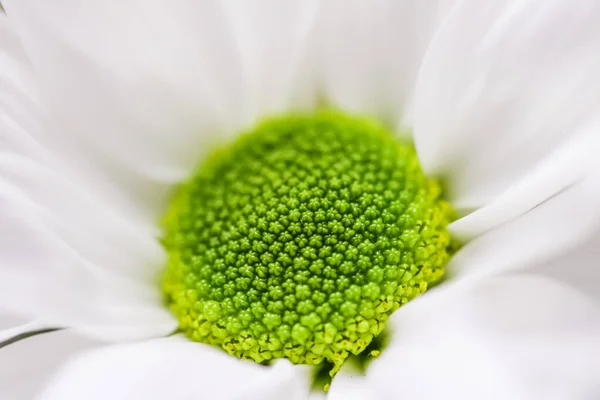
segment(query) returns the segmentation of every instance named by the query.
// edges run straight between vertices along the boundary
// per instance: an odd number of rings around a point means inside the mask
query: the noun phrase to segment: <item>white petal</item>
[[[400,310],[391,319],[392,335],[390,344],[367,370],[368,385],[383,398],[436,399],[440,398],[481,399],[544,399],[563,400],[596,398],[600,393],[598,374],[600,366],[600,308],[583,295],[554,281],[537,277],[517,276],[484,281],[474,287],[465,285],[434,292]]]
[[[149,232],[138,232],[69,182],[58,176],[57,172],[22,157],[0,157],[0,166],[4,179],[0,183],[0,229],[3,239],[0,243],[0,305],[14,313],[34,317],[41,317],[51,325],[75,327],[88,330],[99,336],[144,337],[166,334],[174,329],[175,321],[162,304],[156,273],[163,264],[164,258],[156,240]],[[102,332],[102,325],[111,332]]]
[[[25,154],[35,158],[40,161],[48,162],[50,158],[48,147],[53,144],[44,137],[44,131],[41,121],[43,113],[34,72],[16,31],[14,21],[4,14],[0,13],[0,151],[0,155],[11,154]],[[53,151],[58,152],[58,148],[54,147]]]
[[[257,112],[280,110],[291,97],[289,92],[304,37],[309,28],[312,5],[299,2],[293,10],[266,1],[251,6],[246,4],[228,6],[223,2],[209,2],[144,0],[113,3],[94,1],[82,8],[77,1],[52,1],[20,0],[6,3],[7,12],[16,19],[26,48],[41,77],[45,97],[65,124],[64,137],[82,142],[86,152],[115,170],[115,180],[124,174],[119,183],[137,187],[138,197],[148,202],[147,193],[161,194],[161,184],[172,184],[184,178],[200,157],[226,137],[235,134],[253,118]],[[155,184],[149,188],[143,185],[149,180]]]
[[[598,204],[600,197],[600,170],[589,175],[525,214],[488,232],[465,245],[450,262],[449,269],[461,275],[470,274],[487,274],[526,268],[543,268],[542,266],[561,257],[567,257],[574,261],[579,248],[600,232],[600,208]],[[572,270],[578,269],[578,265],[572,265]],[[451,230],[456,225],[450,225]],[[461,224],[460,220],[454,224]]]
[[[20,326],[27,323],[27,320],[24,319],[6,312],[3,312],[0,308],[0,332],[6,329],[9,329]],[[0,341],[4,340],[0,336]]]
[[[356,371],[344,366],[340,372],[338,372],[334,378],[327,395],[327,400],[374,400],[376,399],[363,373]]]
[[[119,201],[99,181],[79,179],[73,172],[83,170],[84,164],[70,164],[45,137],[44,110],[40,105],[30,65],[22,50],[11,20],[2,14],[0,21],[0,88],[0,120],[0,237],[0,309],[32,319],[42,318],[51,326],[77,326],[99,336],[115,338],[144,337],[166,334],[174,329],[175,321],[162,305],[157,276],[164,263],[164,255],[155,237],[154,221],[141,223],[135,214],[131,215],[118,205]]]
[[[547,263],[541,264],[533,267],[530,271],[549,276],[567,283],[600,302],[600,226],[598,229],[589,240],[585,242],[580,246],[560,257],[553,259]]]
[[[163,307],[158,282],[158,273],[164,264],[164,255],[152,231],[135,226],[55,169],[25,156],[10,154],[0,154],[0,232],[3,238],[0,242],[0,306],[16,314],[37,318],[42,317],[52,326],[71,326],[92,331],[98,336],[143,337],[166,334],[174,329],[175,321]],[[103,324],[114,333],[101,332]]]
[[[362,1],[339,0],[324,2],[316,38],[320,46],[321,79],[327,101],[334,106],[360,113],[372,114],[395,128],[398,123],[409,123],[413,90],[422,59],[437,28],[453,4],[454,0]]]
[[[106,175],[108,171],[98,170],[98,166],[91,164],[90,154],[84,154],[73,138],[63,134],[65,129],[57,126],[56,121],[49,117],[48,110],[41,99],[36,74],[22,46],[22,41],[16,31],[13,19],[1,13],[0,18],[0,108],[0,157],[19,155],[34,159],[38,162],[59,170],[62,177],[75,180],[79,189],[88,191],[93,193],[92,197],[108,205],[142,226],[148,224],[147,212],[153,208],[146,204],[131,205],[132,192],[138,196],[148,198],[148,193],[139,190],[147,188],[134,187],[116,188],[115,181]],[[157,200],[146,202],[156,206]]]
[[[276,0],[264,0],[249,2],[242,0],[226,0],[224,3],[239,45],[246,79],[249,83],[249,95],[251,118],[255,118],[274,113],[288,112],[297,108],[311,108],[316,98],[314,85],[309,81],[308,70],[309,42],[315,21],[318,8],[318,0],[295,0],[283,2]]]
[[[48,329],[53,329],[48,327],[48,325],[37,321],[31,321],[29,322],[23,318],[12,316],[0,315],[0,347],[8,342],[12,342],[18,338],[29,333],[39,331],[44,331]]]
[[[529,173],[490,203],[453,223],[452,229],[456,237],[467,239],[475,237],[530,210],[582,180],[589,179],[586,177],[599,169],[600,164],[594,154],[600,150],[600,136],[596,135],[600,127],[600,118],[593,123],[587,124],[585,131],[563,146]]]
[[[186,175],[190,153],[197,152],[198,141],[189,140],[201,129],[217,130],[223,119],[235,122],[235,114],[240,112],[240,105],[236,105],[234,90],[242,88],[241,73],[233,39],[220,6],[210,2],[199,6],[183,0],[168,5],[150,1],[107,4],[94,1],[82,7],[71,1],[53,2],[29,1],[6,2],[7,13],[16,20],[24,44],[40,78],[45,98],[64,122],[69,141],[83,139],[92,147],[98,147],[102,153],[114,158],[118,164],[133,168],[158,179],[177,180]],[[180,164],[171,158],[178,155],[182,157]]]
[[[258,400],[281,399],[300,400],[308,397],[308,377],[303,368],[296,368],[286,361],[279,361],[269,368],[247,361],[241,361],[207,345],[191,342],[178,338],[152,340],[137,344],[113,346],[86,353],[73,359],[62,369],[48,386],[42,400],[95,399],[161,399],[254,399]]]
[[[46,382],[56,371],[60,365],[77,352],[94,346],[98,344],[88,339],[82,338],[64,330],[41,334],[24,339],[4,347],[0,348],[0,398],[14,400],[31,400],[44,386]]]
[[[600,53],[596,51],[600,44],[600,3],[584,0],[569,2],[557,0],[541,2],[533,0],[513,1],[496,0],[490,1],[462,0],[451,12],[430,47],[419,75],[416,90],[415,117],[415,141],[423,166],[429,173],[447,176],[454,205],[466,213],[495,201],[494,217],[481,214],[478,226],[465,229],[470,236],[478,234],[534,207],[577,180],[589,170],[592,158],[599,148],[597,130],[600,125],[596,117],[600,108],[600,84],[596,72],[600,67]]]

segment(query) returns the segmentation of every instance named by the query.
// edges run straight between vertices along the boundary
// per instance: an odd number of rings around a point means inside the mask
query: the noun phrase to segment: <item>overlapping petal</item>
[[[78,352],[100,344],[67,331],[57,331],[27,338],[0,349],[0,398],[14,400],[30,400],[36,397],[49,379],[55,374],[57,368],[69,358]]]
[[[188,174],[201,155],[254,120],[260,112],[281,110],[293,102],[290,89],[304,75],[296,69],[303,54],[304,39],[309,35],[315,2],[296,2],[292,11],[289,6],[267,1],[250,4],[231,2],[199,2],[180,0],[167,3],[158,1],[132,1],[117,3],[92,2],[85,5],[69,0],[43,1],[6,2],[7,11],[16,22],[25,47],[39,76],[43,94],[62,123],[69,140],[80,142],[82,147],[113,172],[114,176],[140,192],[146,202],[163,203],[148,197],[148,193],[163,194],[157,187],[177,183]],[[154,182],[153,190],[143,187]]]
[[[600,394],[597,376],[600,357],[600,309],[597,303],[562,283],[535,276],[513,276],[486,281],[470,287],[440,288],[393,315],[390,321],[393,333],[389,346],[367,370],[368,385],[382,399],[404,398],[417,399],[451,398],[472,399],[527,399],[540,398],[560,400],[594,398]]]
[[[308,377],[304,368],[294,366],[286,360],[282,360],[269,367],[259,365],[249,361],[241,361],[208,345],[189,342],[176,337],[148,341],[136,344],[114,346],[83,353],[65,365],[48,385],[41,400],[102,399],[126,400],[134,398],[153,400],[172,399],[275,400],[281,399],[300,400],[308,398]]]
[[[600,169],[591,173],[530,211],[480,236],[466,244],[450,262],[449,268],[453,273],[464,276],[470,274],[489,274],[531,268],[536,268],[542,270],[558,259],[573,260],[565,263],[563,275],[590,267],[591,263],[577,263],[581,248],[600,231],[600,209],[597,202],[600,197]],[[454,224],[461,224],[460,220]]]
[[[373,115],[394,128],[410,127],[412,119],[412,103],[417,75],[432,38],[455,2],[454,0],[409,0],[405,1],[379,0],[369,2],[340,0],[323,2],[315,39],[315,48],[318,55],[319,77],[323,96],[329,105],[358,113]]]
[[[580,0],[571,2],[555,1],[480,1],[462,0],[456,4],[435,36],[424,59],[416,87],[414,133],[419,156],[427,172],[444,176],[447,180],[453,204],[465,213],[477,210],[462,223],[462,235],[471,238],[526,212],[577,181],[589,171],[594,155],[598,151],[597,116],[600,109],[600,81],[596,72],[600,67],[600,53],[596,51],[600,45],[600,4],[594,1]]]
[[[162,310],[160,296],[156,289],[159,271],[164,259],[155,237],[157,230],[154,222],[137,218],[135,212],[128,213],[114,191],[103,191],[105,182],[80,179],[87,164],[66,156],[70,151],[58,137],[52,138],[51,124],[46,126],[46,109],[40,100],[33,71],[10,19],[0,14],[0,94],[0,237],[0,307],[8,312],[33,319],[41,317],[51,326],[75,325],[97,329],[98,336],[144,337],[168,333],[174,328],[174,321],[166,310]],[[102,325],[109,325],[111,333],[102,331]]]

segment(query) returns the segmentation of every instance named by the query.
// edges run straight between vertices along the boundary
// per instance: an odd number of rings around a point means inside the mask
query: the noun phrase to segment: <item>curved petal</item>
[[[410,125],[413,89],[422,59],[434,34],[456,0],[410,0],[406,1],[380,0],[366,2],[341,0],[324,2],[315,38],[319,45],[320,78],[326,100],[334,106],[360,113],[367,113],[377,117],[394,128],[399,124]]]
[[[168,399],[251,399],[263,400],[284,398],[294,400],[308,398],[308,376],[302,368],[296,368],[287,361],[279,361],[269,368],[247,361],[241,361],[207,345],[191,342],[176,337],[165,339],[158,339],[136,344],[113,346],[82,354],[67,363],[48,386],[41,398],[45,400],[94,399]]]
[[[81,140],[89,153],[98,148],[102,156],[113,158],[117,164],[139,170],[155,179],[178,180],[186,175],[191,151],[196,154],[198,141],[189,140],[201,130],[219,131],[222,124],[239,122],[241,106],[235,93],[243,87],[239,58],[222,9],[217,3],[208,2],[198,6],[184,0],[162,5],[156,1],[113,3],[91,2],[84,7],[72,1],[57,1],[45,2],[32,0],[5,3],[7,12],[16,22],[25,47],[36,69],[45,99],[64,124],[66,134],[72,140]],[[172,156],[180,156],[181,164],[173,161]]]
[[[103,253],[102,237],[89,232],[98,226],[76,227],[68,225],[75,220],[60,221],[46,209],[34,204],[16,189],[4,184],[0,186],[0,228],[4,239],[0,243],[0,305],[16,314],[42,318],[54,326],[70,326],[85,330],[90,334],[108,338],[123,339],[167,334],[175,328],[176,322],[162,304],[157,283],[149,276],[145,280],[141,278],[144,271],[138,271],[138,280],[127,277],[127,270],[112,269],[117,265],[107,264],[111,257],[118,257],[119,251]],[[142,268],[145,260],[138,254],[134,262]],[[129,243],[130,255],[136,252],[136,243]],[[151,270],[152,264],[144,263]],[[77,241],[77,233],[81,236]]]
[[[466,213],[492,203],[492,209],[477,217],[479,223],[465,231],[472,237],[529,210],[579,179],[589,170],[592,159],[599,148],[597,130],[600,125],[597,116],[600,109],[600,81],[596,72],[600,67],[600,54],[596,50],[600,45],[600,3],[584,0],[570,2],[525,0],[521,2],[462,0],[454,8],[431,44],[420,71],[416,89],[415,118],[415,142],[424,168],[430,173],[447,176],[453,204]]]
[[[38,80],[28,57],[23,48],[21,39],[16,31],[13,18],[0,13],[0,156],[5,157],[18,155],[33,159],[37,163],[56,169],[61,176],[77,182],[77,188],[93,193],[94,198],[126,216],[137,224],[147,226],[148,218],[140,204],[132,206],[130,197],[123,188],[116,188],[115,182],[110,180],[105,171],[99,171],[97,166],[91,164],[89,155],[84,154],[67,135],[59,134],[65,130],[57,126],[51,118],[39,92]]]
[[[465,245],[452,259],[448,267],[450,271],[461,276],[492,274],[505,271],[532,268],[543,270],[551,261],[564,262],[570,260],[569,272],[587,268],[585,264],[578,265],[573,263],[578,259],[579,248],[589,241],[600,232],[600,208],[598,204],[600,197],[600,168],[579,181],[525,214],[488,232]],[[461,224],[461,219],[449,227],[452,231],[457,224]]]
[[[532,267],[529,271],[552,277],[575,287],[580,291],[596,299],[600,304],[600,227],[598,227],[592,237],[581,245],[577,247],[572,251],[560,257],[553,259],[547,263]]]
[[[6,312],[0,309],[0,348],[6,345],[10,341],[14,340],[14,338],[32,331],[47,328],[47,326],[37,321],[31,321]]]
[[[44,139],[40,121],[43,110],[34,71],[17,32],[13,19],[0,12],[0,124],[2,131],[0,154],[9,153],[30,154],[40,160],[47,160],[48,156],[46,146],[53,144],[46,140],[43,144],[39,143]]]
[[[563,191],[569,191],[571,186],[578,185],[580,181],[585,180],[592,174],[600,169],[600,164],[594,155],[600,148],[600,137],[597,133],[600,128],[600,117],[594,123],[590,123],[580,135],[564,145],[516,183],[509,188],[489,204],[458,220],[451,226],[455,236],[465,239],[471,239],[491,229],[519,216],[551,199]]]
[[[157,275],[164,262],[163,252],[155,238],[156,228],[154,223],[129,212],[101,181],[90,176],[85,180],[72,172],[82,170],[84,165],[60,152],[46,134],[45,111],[40,102],[33,72],[9,17],[0,14],[0,112],[0,287],[0,308],[28,319],[43,319],[51,326],[76,326],[98,336],[109,338],[145,337],[166,334],[172,331],[176,325],[171,315],[163,308],[158,288]],[[3,331],[4,336],[13,334]]]
[[[474,286],[458,285],[450,289],[435,291],[394,314],[391,319],[392,336],[389,346],[367,369],[368,385],[382,398],[436,399],[443,398],[480,399],[532,399],[539,398],[561,400],[596,398],[600,392],[597,378],[600,365],[600,308],[586,297],[566,286],[548,279],[530,276],[513,276],[484,281]]]
[[[54,330],[47,325],[37,321],[28,321],[23,318],[16,317],[12,315],[4,315],[0,314],[0,348],[25,335],[29,336],[29,333],[39,331],[43,331]]]
[[[67,0],[59,1],[19,0],[5,4],[8,13],[16,19],[25,47],[39,73],[45,98],[61,121],[70,140],[78,140],[86,152],[115,171],[112,176],[122,185],[137,186],[138,200],[148,201],[147,192],[164,194],[157,188],[181,181],[208,149],[239,130],[254,119],[257,113],[281,110],[283,102],[290,101],[290,91],[314,6],[311,2],[298,2],[292,13],[287,7],[267,1],[257,3],[211,2],[140,0],[107,4],[100,1],[93,1],[83,7],[77,1]],[[155,185],[150,190],[143,185],[149,181]]]
[[[16,342],[8,346],[0,348],[0,398],[14,400],[31,400],[44,386],[46,382],[69,357],[78,352],[98,345],[98,343],[81,337],[67,331],[63,330],[38,335]]]
[[[309,60],[309,39],[313,31],[319,4],[318,0],[295,0],[283,2],[276,0],[264,0],[249,2],[242,0],[225,0],[224,5],[239,47],[240,55],[244,69],[244,76],[249,85],[249,111],[252,120],[268,114],[287,112],[299,108],[311,108],[315,102],[315,88],[311,81]]]

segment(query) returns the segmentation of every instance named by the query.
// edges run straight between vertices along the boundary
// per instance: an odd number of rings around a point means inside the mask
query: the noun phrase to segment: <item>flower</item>
[[[598,168],[600,87],[596,74],[600,65],[600,4],[590,1],[419,1],[375,2],[319,1],[193,2],[187,0],[110,2],[4,1],[7,14],[0,19],[0,291],[2,346],[0,350],[0,394],[5,398],[79,399],[84,398],[306,398],[310,387],[309,368],[280,358],[269,366],[239,360],[210,346],[171,335],[179,323],[164,304],[157,278],[167,266],[167,256],[159,244],[160,224],[174,187],[189,178],[195,164],[221,143],[270,115],[312,111],[322,102],[346,112],[370,116],[413,141],[424,172],[445,182],[450,202],[461,216],[447,228],[465,244],[449,263],[450,279],[393,313],[387,322],[389,343],[361,374],[345,366],[333,379],[327,398],[547,398],[568,399],[597,397],[600,323],[596,245],[600,236],[600,172]]]

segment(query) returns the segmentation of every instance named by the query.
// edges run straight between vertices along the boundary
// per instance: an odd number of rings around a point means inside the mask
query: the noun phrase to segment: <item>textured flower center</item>
[[[369,120],[350,117],[340,113],[323,112],[308,116],[296,116],[273,119],[244,134],[230,146],[213,154],[178,192],[166,216],[164,243],[170,260],[162,285],[170,308],[178,318],[181,329],[190,339],[219,346],[232,355],[262,363],[279,357],[305,364],[333,363],[336,371],[350,354],[360,354],[381,331],[390,314],[441,278],[450,253],[450,238],[446,228],[454,213],[449,204],[440,198],[439,184],[424,176],[412,145],[400,143],[385,129]]]

